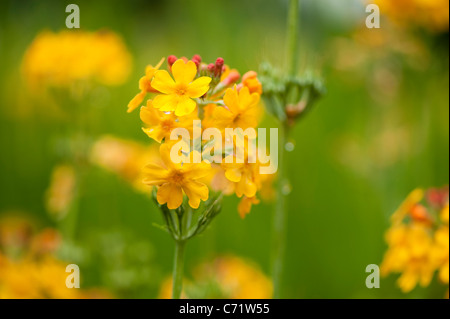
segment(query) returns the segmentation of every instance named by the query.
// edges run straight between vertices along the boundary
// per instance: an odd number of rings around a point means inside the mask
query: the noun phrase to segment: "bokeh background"
[[[301,0],[300,71],[312,71],[325,79],[327,93],[295,128],[291,138],[296,147],[289,155],[291,193],[288,199],[288,244],[286,252],[285,295],[292,298],[367,298],[442,297],[447,289],[434,279],[429,287],[416,289],[405,295],[395,286],[396,275],[382,279],[380,289],[367,289],[365,284],[367,264],[380,264],[386,249],[384,234],[389,225],[389,217],[410,191],[417,187],[444,186],[449,180],[449,94],[448,1],[446,10],[405,10],[406,3],[399,0],[397,11],[388,15],[382,12],[381,29],[366,29],[364,22],[367,15],[364,1]],[[147,64],[156,64],[162,57],[171,54],[190,57],[199,53],[205,61],[213,61],[221,55],[227,64],[242,71],[257,70],[262,62],[267,61],[282,68],[285,64],[285,32],[287,9],[287,0],[170,1],[79,1],[82,30],[93,31],[105,29],[118,33],[131,55],[130,73],[119,86],[98,85],[88,93],[83,108],[73,109],[68,97],[59,95],[56,101],[31,93],[21,66],[25,51],[42,30],[65,31],[66,2],[42,1],[6,1],[1,4],[0,23],[0,221],[3,231],[3,251],[6,245],[21,245],[14,241],[49,228],[59,230],[62,237],[57,253],[59,259],[80,265],[82,289],[97,288],[101,296],[133,298],[155,298],[162,295],[161,290],[172,270],[173,243],[169,235],[152,224],[162,224],[161,215],[149,195],[138,191],[122,177],[97,165],[85,165],[82,187],[79,194],[77,223],[69,238],[65,237],[64,225],[48,209],[48,192],[53,169],[64,161],[67,129],[77,119],[82,119],[86,136],[93,142],[105,135],[149,145],[151,140],[142,132],[138,112],[126,114],[126,105],[138,91],[137,84]],[[266,202],[254,207],[244,220],[236,211],[237,199],[227,198],[221,213],[206,232],[189,243],[186,258],[186,278],[194,281],[199,266],[220,256],[240,256],[269,277],[270,271],[270,247],[273,203]],[[274,128],[276,121],[266,114],[262,126]]]

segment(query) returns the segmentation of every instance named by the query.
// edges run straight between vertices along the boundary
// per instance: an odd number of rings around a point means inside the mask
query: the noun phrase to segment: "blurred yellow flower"
[[[194,80],[197,74],[197,67],[193,61],[188,61],[186,64],[181,58],[173,64],[171,69],[175,82],[166,70],[158,70],[155,74],[151,84],[153,88],[162,93],[154,98],[153,105],[162,111],[174,111],[176,116],[183,116],[192,113],[196,107],[196,102],[192,99],[201,97],[208,91],[211,78],[206,76],[200,77]]]
[[[49,213],[58,219],[63,218],[67,214],[74,197],[77,183],[74,167],[68,164],[64,164],[57,166],[53,169],[49,186],[46,192],[46,208]]]
[[[179,163],[173,163],[170,157],[171,148],[170,144],[162,144],[160,147],[160,153],[163,165],[152,163],[147,165],[144,169],[145,178],[143,182],[147,185],[158,186],[157,197],[158,203],[162,205],[167,203],[168,209],[176,209],[183,203],[183,191],[189,199],[189,205],[193,208],[198,208],[201,200],[206,201],[209,193],[208,186],[198,180],[210,174],[211,169],[211,165],[205,162],[197,163],[193,163],[190,158],[189,162]],[[195,151],[188,155],[193,158]]]
[[[42,299],[53,298],[58,299],[93,298],[111,298],[110,294],[105,292],[82,289],[71,289],[66,286],[66,279],[69,274],[65,271],[68,264],[59,260],[52,255],[56,250],[60,242],[59,232],[51,228],[45,229],[35,235],[31,229],[31,221],[25,218],[1,218],[0,224],[0,299]],[[23,236],[25,226],[27,235]]]
[[[43,31],[36,37],[25,53],[22,63],[22,72],[25,79],[32,89],[38,89],[45,86],[60,87],[68,87],[78,81],[95,81],[105,85],[118,85],[123,83],[129,75],[131,66],[131,56],[121,38],[115,33],[108,31],[89,32],[85,31],[61,31],[57,33],[49,31]]]
[[[448,30],[449,26],[449,0],[443,0],[376,0],[375,2],[380,8],[381,14],[386,15],[400,25],[408,27],[417,25],[434,32],[444,32]]]
[[[243,196],[238,206],[238,211],[241,218],[243,218],[249,213],[250,213],[252,205],[255,204],[259,204],[260,201],[258,200],[256,196],[252,197]]]
[[[146,146],[133,141],[118,138],[111,136],[102,136],[93,145],[90,152],[90,162],[120,176],[138,191],[144,193],[148,193],[148,187],[142,183],[143,175],[142,169],[149,161],[159,162],[159,151],[156,145]]]

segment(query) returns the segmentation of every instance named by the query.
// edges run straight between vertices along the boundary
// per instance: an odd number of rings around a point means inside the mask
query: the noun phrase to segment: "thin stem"
[[[177,240],[176,242],[174,263],[173,272],[172,295],[172,299],[180,299],[182,290],[183,279],[184,263],[184,255],[185,241]]]
[[[298,38],[299,4],[299,0],[290,0],[289,5],[288,17],[287,32],[288,37],[287,46],[287,60],[288,66],[287,64],[289,75],[295,75],[297,71],[298,55]]]
[[[272,256],[272,271],[274,291],[273,297],[277,299],[281,298],[282,279],[284,267],[284,257],[286,233],[286,187],[288,187],[288,182],[286,172],[286,154],[285,145],[287,141],[287,132],[288,128],[285,124],[281,124],[279,128],[279,156],[278,173],[277,202],[275,210],[274,220]]]

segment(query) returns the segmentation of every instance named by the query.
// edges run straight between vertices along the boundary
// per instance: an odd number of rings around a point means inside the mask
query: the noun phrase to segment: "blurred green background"
[[[367,289],[365,285],[367,264],[380,264],[386,247],[383,236],[389,225],[389,217],[413,188],[448,185],[449,175],[449,113],[448,30],[441,33],[401,29],[401,38],[411,50],[403,50],[382,22],[381,29],[364,29],[365,7],[361,1],[305,1],[301,4],[300,58],[302,70],[311,69],[325,79],[327,93],[293,131],[294,150],[290,153],[289,162],[292,190],[288,200],[288,244],[286,252],[285,296],[292,298],[365,298],[442,297],[446,289],[434,281],[429,288],[418,288],[404,296],[395,285],[396,275],[381,280],[381,289]],[[102,89],[100,103],[91,103],[92,113],[87,129],[92,138],[106,134],[147,143],[149,139],[142,133],[138,112],[126,115],[126,105],[137,92],[138,81],[147,64],[156,64],[163,55],[189,56],[200,54],[205,61],[213,61],[220,55],[228,65],[241,71],[254,70],[265,60],[284,68],[287,1],[242,0],[214,1],[173,1],[79,1],[82,30],[110,29],[122,36],[133,58],[133,70],[125,85]],[[58,227],[46,210],[44,200],[52,170],[59,160],[57,142],[64,129],[64,123],[44,109],[47,104],[29,99],[21,77],[20,64],[25,50],[42,29],[57,31],[65,29],[66,2],[40,1],[6,1],[1,4],[0,18],[0,216],[19,213],[30,217],[36,225]],[[160,284],[171,272],[174,246],[170,236],[151,225],[163,223],[160,213],[149,198],[136,192],[120,178],[97,167],[89,167],[80,200],[80,214],[74,242],[64,255],[80,264],[83,286],[110,287],[118,297],[155,298]],[[197,264],[228,252],[257,262],[266,274],[270,273],[269,253],[273,203],[256,205],[244,220],[238,216],[236,198],[226,198],[222,212],[203,235],[192,240],[187,249],[186,277]],[[261,125],[273,128],[277,124],[268,114]],[[385,45],[375,46],[380,34],[390,34]]]

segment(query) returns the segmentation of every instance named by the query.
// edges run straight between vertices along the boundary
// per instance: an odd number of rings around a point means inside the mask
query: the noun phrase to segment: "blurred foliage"
[[[449,114],[448,29],[438,32],[392,23],[383,15],[381,29],[365,29],[364,22],[366,15],[363,2],[355,0],[339,1],[323,1],[303,0],[301,5],[300,58],[302,70],[318,73],[326,80],[327,93],[292,132],[295,146],[289,157],[291,187],[285,284],[288,296],[295,298],[352,298],[443,297],[442,287],[434,280],[428,288],[417,288],[405,296],[395,285],[395,275],[382,280],[380,289],[366,289],[365,284],[367,264],[380,264],[386,247],[383,236],[389,224],[389,217],[410,191],[417,187],[441,186],[449,183]],[[5,1],[0,12],[0,216],[19,210],[31,220],[36,228],[59,227],[59,222],[47,212],[45,198],[54,167],[64,161],[67,147],[78,148],[73,140],[73,128],[79,120],[83,122],[85,135],[74,139],[95,141],[104,134],[149,144],[148,139],[137,126],[138,114],[126,114],[126,106],[137,90],[136,85],[146,64],[155,64],[166,55],[189,56],[199,53],[206,61],[222,56],[227,64],[240,69],[257,69],[261,62],[268,61],[273,65],[284,67],[284,36],[287,1],[250,0],[246,1],[79,1],[82,29],[88,31],[106,29],[119,33],[133,58],[132,74],[124,85],[113,87],[96,86],[85,96],[81,107],[62,94],[52,101],[31,97],[19,68],[27,48],[39,32],[46,29],[56,31],[65,30],[65,3],[46,1]],[[85,165],[78,209],[78,224],[72,240],[63,245],[60,253],[66,261],[80,263],[83,288],[103,287],[120,297],[157,297],[159,288],[171,270],[173,247],[169,236],[151,225],[163,223],[159,211],[146,193],[138,192],[120,177],[100,167]],[[268,274],[272,205],[267,203],[259,205],[243,220],[239,218],[235,201],[226,201],[215,223],[187,247],[187,277],[192,279],[195,266],[220,254],[232,253],[254,261]],[[266,115],[263,126],[275,127],[275,119]]]

